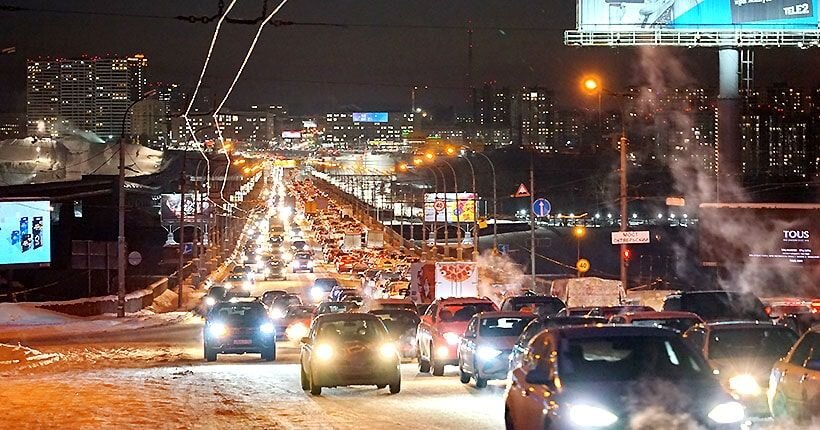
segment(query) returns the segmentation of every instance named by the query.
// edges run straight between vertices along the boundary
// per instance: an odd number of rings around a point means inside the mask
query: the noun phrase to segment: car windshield
[[[559,299],[552,297],[526,297],[522,298],[518,298],[512,301],[512,309],[508,309],[511,311],[528,311],[540,315],[546,316],[555,314],[565,307],[563,303]]]
[[[729,319],[738,320],[758,320],[765,321],[769,319],[766,314],[761,302],[751,294],[743,294],[723,292],[716,293],[701,293],[684,295],[681,299],[682,305],[682,309],[696,313],[705,320]]]
[[[683,380],[708,377],[710,373],[706,365],[679,340],[671,337],[653,336],[606,336],[608,337],[570,338],[561,343],[559,354],[559,370],[562,381],[569,382],[629,381],[644,378],[655,377],[672,380]]]
[[[301,299],[297,296],[289,295],[285,296],[277,297],[274,301],[274,307],[288,307],[294,305],[302,305]]]
[[[311,257],[312,256],[308,253],[300,252],[295,255],[295,258],[300,259],[310,259]]]
[[[492,304],[493,303],[470,303],[472,304],[447,305],[443,306],[439,313],[439,317],[442,322],[469,321],[472,317],[474,315],[481,312],[490,312],[496,310]]]
[[[485,317],[480,319],[479,335],[483,337],[519,336],[525,327],[534,317],[530,316],[531,317]]]
[[[335,302],[331,303],[321,303],[317,309],[317,314],[336,313],[342,313],[346,312],[351,309],[355,305],[351,302],[344,303],[342,302]]]
[[[227,290],[223,287],[211,287],[209,290],[207,295],[210,297],[224,297]]]
[[[222,306],[215,308],[211,315],[212,319],[224,322],[228,324],[241,325],[253,323],[265,318],[266,314],[264,309],[260,304],[254,303],[246,303],[244,304],[233,304]]]
[[[385,334],[383,325],[378,320],[362,319],[348,319],[339,321],[331,321],[323,322],[319,328],[317,337],[320,341],[345,343],[346,342],[372,342],[381,340]]]
[[[291,306],[287,308],[286,317],[305,317],[311,315],[313,311],[313,307],[307,306]]]
[[[658,326],[675,330],[679,332],[683,332],[699,322],[697,319],[691,318],[670,318],[666,319],[647,319],[633,320],[631,325],[642,326]]]
[[[779,358],[785,356],[791,347],[797,340],[797,335],[792,331],[784,327],[770,326],[772,327],[757,327],[715,330],[711,332],[708,347],[708,359],[718,359],[748,356],[763,356]]]

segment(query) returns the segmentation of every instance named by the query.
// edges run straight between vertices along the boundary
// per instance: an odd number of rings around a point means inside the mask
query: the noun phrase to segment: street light
[[[614,97],[618,103],[621,111],[621,136],[619,140],[620,162],[620,184],[619,188],[620,218],[620,226],[619,230],[624,233],[628,228],[627,203],[627,150],[628,140],[626,137],[626,127],[625,123],[626,119],[624,104],[622,98],[627,95],[612,92],[604,88],[599,79],[592,77],[587,77],[583,82],[583,86],[588,94],[598,95],[598,103],[599,127],[600,129],[601,107],[601,99],[603,94]],[[626,244],[621,244],[620,249],[620,278],[623,288],[628,288],[628,259],[624,256],[628,254]]]
[[[573,235],[576,239],[577,249],[577,257],[576,262],[580,260],[580,246],[581,240],[586,234],[586,227],[582,225],[576,225],[573,229]],[[581,277],[582,273],[581,275],[580,269],[577,273],[577,277]]]

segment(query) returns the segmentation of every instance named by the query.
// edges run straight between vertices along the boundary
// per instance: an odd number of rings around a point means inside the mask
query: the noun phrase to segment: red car
[[[444,365],[458,365],[458,346],[468,324],[473,315],[483,312],[498,311],[497,305],[488,298],[466,297],[462,298],[440,298],[433,301],[419,323],[417,334],[419,368],[421,373],[431,371],[434,376],[442,376],[444,371]]]

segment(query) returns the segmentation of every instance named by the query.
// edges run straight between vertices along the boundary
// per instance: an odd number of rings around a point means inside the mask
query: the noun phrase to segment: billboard
[[[663,29],[700,31],[721,30],[818,30],[818,0],[617,0],[579,0],[578,11],[579,31],[629,31]]]
[[[473,193],[428,193],[424,195],[424,216],[425,222],[445,222],[445,220],[450,223],[463,222],[471,223],[475,221],[476,217],[476,201],[479,197]]]
[[[199,220],[202,221],[209,219],[212,212],[211,203],[206,199],[204,194],[198,193],[186,193],[185,198],[184,205],[180,205],[180,194],[162,194],[160,204],[160,216],[162,223],[166,225],[171,224],[179,223],[180,213],[181,207],[184,207],[184,222],[192,223],[195,222],[197,195],[201,199],[200,203]]]
[[[300,139],[302,136],[301,131],[295,130],[297,131],[283,131],[281,136],[285,139]]]
[[[704,265],[715,266],[742,264],[783,265],[796,267],[820,264],[820,205],[782,204],[702,204],[699,209],[700,254]]]
[[[0,265],[31,265],[48,266],[51,261],[51,213],[49,201],[21,201],[17,202],[0,202]]]
[[[388,121],[388,112],[368,112],[366,113],[353,113],[352,118],[353,122],[383,123]]]

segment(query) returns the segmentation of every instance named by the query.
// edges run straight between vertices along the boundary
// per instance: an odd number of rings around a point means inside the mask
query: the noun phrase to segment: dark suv
[[[695,313],[707,322],[725,320],[770,321],[762,303],[754,294],[723,291],[710,291],[681,292],[669,295],[664,299],[663,311],[683,311]]]
[[[207,361],[216,361],[218,353],[233,353],[237,354],[252,353],[261,353],[262,359],[268,361],[273,361],[276,357],[275,330],[273,322],[268,315],[265,307],[261,302],[254,299],[239,299],[232,302],[223,302],[215,304],[207,316],[203,331],[204,355]]]

